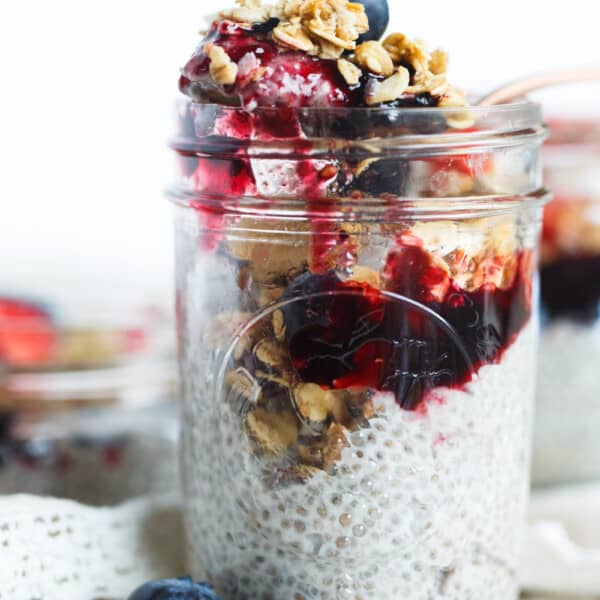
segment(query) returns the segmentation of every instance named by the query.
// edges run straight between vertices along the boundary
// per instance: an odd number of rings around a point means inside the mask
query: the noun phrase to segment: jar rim
[[[194,125],[180,128],[178,135],[171,140],[170,147],[177,152],[208,156],[215,155],[230,157],[251,147],[254,158],[293,159],[295,154],[289,140],[301,140],[309,144],[313,158],[350,145],[359,151],[368,142],[368,153],[372,155],[405,152],[411,155],[459,154],[465,150],[492,149],[542,143],[547,138],[548,130],[543,121],[541,104],[527,99],[494,106],[440,107],[404,107],[400,108],[378,107],[260,107],[252,111],[241,107],[210,103],[199,103],[187,98],[176,102],[176,114],[180,123],[190,118]],[[269,136],[216,134],[210,127],[218,120],[253,118],[268,123],[268,118],[278,114],[297,124],[298,128],[287,132],[274,128]]]
[[[486,168],[491,156],[497,156],[502,167],[496,175],[496,185],[459,194],[460,199],[447,202],[447,210],[455,214],[464,211],[468,214],[508,209],[527,197],[535,203],[546,194],[536,173],[537,156],[547,134],[540,103],[525,100],[497,106],[414,108],[260,108],[252,112],[240,107],[198,103],[186,98],[177,104],[178,134],[170,144],[180,159],[181,177],[166,191],[170,199],[180,206],[204,205],[220,214],[224,211],[249,215],[265,211],[279,218],[294,218],[305,214],[307,193],[300,185],[297,192],[273,193],[264,174],[273,164],[296,165],[303,170],[310,162],[315,168],[333,161],[339,162],[342,175],[348,165],[369,168],[377,159],[419,166],[443,165],[445,160],[464,162],[487,186],[489,177]],[[418,188],[415,178],[411,189],[372,196],[344,195],[344,208],[376,220],[393,204],[395,208],[426,213],[440,211],[444,202],[438,191]],[[256,189],[246,188],[224,189],[220,177],[210,177],[210,167],[202,178],[196,180],[198,161],[206,161],[225,174],[239,168],[241,183],[245,181],[245,169],[254,169],[263,176]],[[506,164],[513,151],[518,154],[527,173],[512,178],[516,184],[510,186],[502,178],[503,172],[507,178],[514,169]],[[466,115],[473,119],[473,124],[466,127],[447,120]],[[312,214],[318,210],[317,199],[310,200]],[[270,121],[263,117],[276,114],[278,118]],[[489,199],[492,195],[496,200],[491,207]],[[327,204],[327,215],[331,217],[331,207]],[[359,121],[361,113],[366,121]]]
[[[444,114],[460,112],[467,112],[475,114],[509,114],[518,113],[530,115],[532,119],[541,120],[542,116],[542,103],[526,98],[519,99],[512,102],[483,106],[474,104],[461,107],[443,106],[427,107],[423,106],[417,107],[389,107],[385,106],[369,107],[340,106],[289,107],[265,107],[261,106],[251,110],[238,106],[210,102],[204,103],[195,101],[189,98],[179,98],[176,102],[177,106],[211,107],[233,112],[245,111],[249,114],[256,114],[276,112],[282,108],[299,113],[331,113],[346,111],[356,114],[362,113],[381,114],[392,112],[400,114]],[[476,102],[477,98],[470,97],[471,101]]]

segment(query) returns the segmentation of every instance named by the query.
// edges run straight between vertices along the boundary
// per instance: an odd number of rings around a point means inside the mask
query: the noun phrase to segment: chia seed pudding
[[[180,88],[193,98],[178,105],[177,179],[170,195],[175,204],[178,284],[177,303],[183,406],[182,450],[188,567],[194,578],[210,581],[227,600],[271,599],[516,598],[518,553],[527,506],[536,338],[537,242],[542,200],[538,155],[544,133],[537,106],[526,103],[485,110],[467,107],[465,97],[446,82],[446,55],[396,33],[378,42],[361,5],[339,0],[299,0],[268,8],[249,0],[219,16],[181,76]],[[513,126],[527,142],[509,141]]]

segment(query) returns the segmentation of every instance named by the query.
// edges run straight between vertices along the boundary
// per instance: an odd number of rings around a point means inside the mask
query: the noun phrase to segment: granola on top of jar
[[[407,38],[404,34],[394,33],[378,39],[388,22],[381,23],[379,15],[372,15],[372,24],[363,4],[343,0],[281,0],[273,5],[262,4],[260,0],[237,0],[237,6],[221,12],[214,20],[208,33],[182,71],[179,89],[196,101],[226,103],[251,109],[261,106],[303,107],[308,106],[377,106],[400,107],[438,106],[461,107],[466,105],[465,94],[451,85],[447,79],[448,55],[440,49],[431,51],[424,42]]]

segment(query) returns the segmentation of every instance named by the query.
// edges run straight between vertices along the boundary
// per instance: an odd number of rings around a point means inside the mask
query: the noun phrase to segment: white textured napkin
[[[566,487],[533,493],[530,511],[530,527],[522,567],[522,582],[525,589],[564,595],[581,596],[600,596],[600,483]]]
[[[180,504],[176,497],[155,497],[141,498],[113,508],[96,508],[84,506],[71,501],[22,495],[0,497],[0,600],[88,600],[103,598],[122,599],[147,580],[180,575],[183,571],[182,552],[183,548]]]
[[[177,496],[146,497],[112,508],[93,508],[70,501],[30,496],[0,496],[0,600],[91,600],[97,598],[124,598],[139,585],[148,580],[181,575],[184,571],[181,508]],[[600,483],[533,493],[530,511],[530,524],[521,577],[524,588],[535,592],[556,594],[555,599],[567,596],[600,596]]]

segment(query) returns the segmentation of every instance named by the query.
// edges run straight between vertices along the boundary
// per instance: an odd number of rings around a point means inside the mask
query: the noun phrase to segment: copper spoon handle
[[[524,79],[518,80],[505,85],[486,96],[477,102],[477,106],[489,106],[504,103],[521,97],[531,92],[551,86],[570,83],[590,81],[600,81],[600,68],[557,71],[528,77]]]

